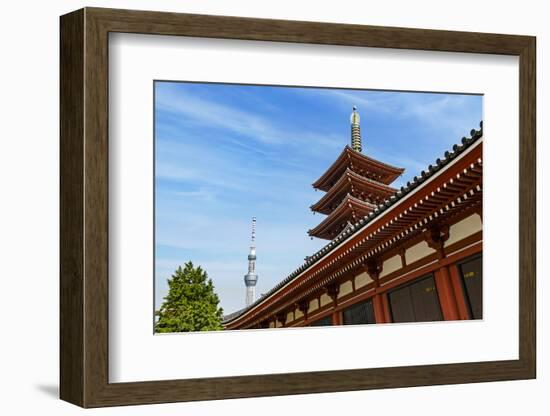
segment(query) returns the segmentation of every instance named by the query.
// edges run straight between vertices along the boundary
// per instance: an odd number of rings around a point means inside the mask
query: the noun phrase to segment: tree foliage
[[[223,311],[219,304],[219,296],[215,293],[213,283],[204,270],[199,266],[195,268],[190,260],[185,264],[183,269],[180,265],[168,281],[169,291],[160,309],[156,314],[158,318],[155,327],[155,331],[160,333],[175,332],[206,331],[219,330],[223,329],[222,323]]]

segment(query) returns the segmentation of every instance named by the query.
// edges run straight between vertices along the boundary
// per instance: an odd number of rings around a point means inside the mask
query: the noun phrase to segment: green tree
[[[169,291],[160,309],[156,314],[158,318],[155,327],[155,331],[160,333],[175,332],[204,331],[219,330],[223,329],[222,323],[223,311],[219,304],[219,297],[214,291],[214,286],[211,279],[209,279],[207,273],[199,266],[195,268],[190,260],[185,264],[183,270],[180,265],[168,281]]]

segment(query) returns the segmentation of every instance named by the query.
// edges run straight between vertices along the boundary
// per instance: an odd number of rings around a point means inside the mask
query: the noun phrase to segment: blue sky
[[[212,279],[226,314],[244,307],[245,291],[243,277],[247,270],[251,216],[257,216],[257,269],[259,276],[256,294],[265,293],[299,266],[307,255],[311,255],[326,244],[326,240],[310,239],[306,231],[317,225],[325,216],[312,213],[308,207],[324,195],[310,186],[330,165],[350,141],[349,118],[353,104],[357,106],[361,117],[363,153],[387,163],[406,168],[405,172],[392,186],[400,187],[476,128],[482,118],[482,96],[467,95],[397,92],[170,82],[155,82],[155,206],[156,212],[155,227],[155,302],[158,309],[167,291],[167,280],[178,266],[190,260],[204,268]]]

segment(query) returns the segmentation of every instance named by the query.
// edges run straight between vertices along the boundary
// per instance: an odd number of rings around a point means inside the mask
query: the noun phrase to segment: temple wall
[[[287,324],[288,322],[292,322],[294,319],[294,314],[291,310],[291,312],[288,312],[286,319]]]
[[[449,239],[445,243],[445,247],[446,247],[482,230],[482,224],[480,215],[476,213],[450,226]]]
[[[319,307],[319,303],[317,299],[312,299],[310,302],[308,310],[308,313],[310,313],[318,309]]]
[[[352,292],[353,290],[352,282],[348,280],[349,281],[343,282],[340,286],[338,295],[338,299],[339,298],[348,294]]]
[[[380,275],[380,277],[386,276],[387,275],[403,267],[402,266],[401,256],[397,255],[394,256],[384,261],[382,265],[382,271]]]
[[[294,313],[295,313],[296,320],[297,319],[301,318],[305,315],[297,308]]]
[[[364,286],[371,282],[372,282],[372,280],[365,271],[355,277],[355,286],[356,290],[359,288]]]
[[[406,250],[405,255],[407,265],[411,264],[435,252],[435,250],[429,247],[426,241],[421,241],[421,242],[411,247]]]
[[[320,306],[322,307],[328,304],[332,303],[332,300],[330,296],[326,294],[322,294],[320,298]]]

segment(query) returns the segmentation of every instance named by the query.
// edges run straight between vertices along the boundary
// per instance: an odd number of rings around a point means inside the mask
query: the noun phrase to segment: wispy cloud
[[[307,130],[294,129],[292,125],[274,125],[270,118],[265,115],[267,111],[248,111],[191,94],[175,90],[171,84],[159,84],[156,93],[156,110],[173,114],[185,118],[187,124],[198,126],[206,132],[214,128],[219,128],[226,131],[224,136],[233,143],[237,143],[233,136],[227,132],[237,134],[241,139],[237,142],[239,146],[265,154],[265,151],[242,140],[242,136],[257,142],[272,145],[280,144],[297,148],[309,144],[313,150],[325,147],[335,148],[339,145],[335,136],[330,134],[321,134]],[[284,109],[266,104],[260,108],[271,108],[271,112],[279,112]],[[260,100],[256,93],[255,100]]]
[[[269,120],[246,111],[242,111],[236,108],[182,92],[175,93],[170,84],[158,84],[156,92],[156,109],[158,110],[185,116],[198,123],[206,129],[214,126],[234,132],[249,138],[263,142],[278,142],[277,134]]]
[[[176,190],[163,191],[167,193],[171,196],[183,198],[188,201],[191,200],[196,203],[204,202],[208,203],[212,203],[216,201],[216,193],[207,189],[201,188],[195,191],[174,191]]]
[[[390,115],[395,119],[413,119],[426,126],[439,129],[452,129],[454,134],[463,134],[465,121],[470,119],[474,112],[481,116],[477,108],[470,105],[475,100],[480,100],[480,96],[456,94],[392,92],[373,91],[366,97],[364,91],[325,89],[302,89],[302,94],[316,95],[328,100],[334,100],[340,102],[349,108],[354,105],[358,106],[364,114],[382,114],[386,116]]]

